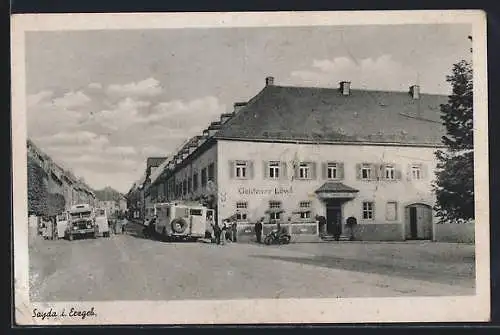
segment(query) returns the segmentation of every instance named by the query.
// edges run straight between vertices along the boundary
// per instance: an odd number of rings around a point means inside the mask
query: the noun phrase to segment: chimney
[[[232,113],[236,114],[237,113],[244,107],[249,103],[245,102],[237,102],[235,103],[234,104],[234,112]]]
[[[417,85],[412,85],[414,86],[410,86],[409,91],[410,96],[411,94],[412,99],[416,100],[419,99],[420,95],[420,87]]]
[[[350,84],[352,84],[348,81],[343,81],[339,83],[340,87],[340,92],[341,90],[342,95],[346,96],[350,95]]]
[[[225,123],[234,116],[235,113],[234,112],[232,113],[225,113],[220,116],[220,123],[223,124]]]
[[[208,128],[206,129],[204,129],[202,134],[202,138],[203,138],[207,139],[205,138],[209,137],[209,132]]]
[[[271,76],[267,77],[266,78],[265,83],[266,81],[266,86],[273,86],[274,84],[274,77]]]

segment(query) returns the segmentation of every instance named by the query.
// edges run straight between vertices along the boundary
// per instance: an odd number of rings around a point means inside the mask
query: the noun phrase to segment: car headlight
[[[79,228],[77,226],[73,226],[73,229],[76,230]]]

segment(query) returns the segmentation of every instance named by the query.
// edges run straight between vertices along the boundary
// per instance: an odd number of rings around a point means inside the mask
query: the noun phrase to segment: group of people
[[[222,221],[222,225],[219,225],[218,222],[214,221],[213,217],[209,215],[208,219],[209,223],[212,228],[214,241],[218,245],[225,245],[229,241],[233,242],[237,242],[237,224],[235,220],[226,219]]]

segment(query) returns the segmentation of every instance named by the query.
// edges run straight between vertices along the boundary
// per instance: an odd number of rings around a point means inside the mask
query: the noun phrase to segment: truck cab
[[[89,237],[96,238],[98,234],[98,227],[95,221],[95,217],[92,208],[87,204],[73,205],[69,211],[69,220],[66,228],[65,235],[66,238],[71,241],[77,236],[84,237]]]

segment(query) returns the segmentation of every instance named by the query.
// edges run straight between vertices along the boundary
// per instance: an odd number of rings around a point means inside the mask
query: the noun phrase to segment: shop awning
[[[356,194],[360,190],[355,189],[340,182],[326,182],[314,192],[321,198],[354,198]]]

